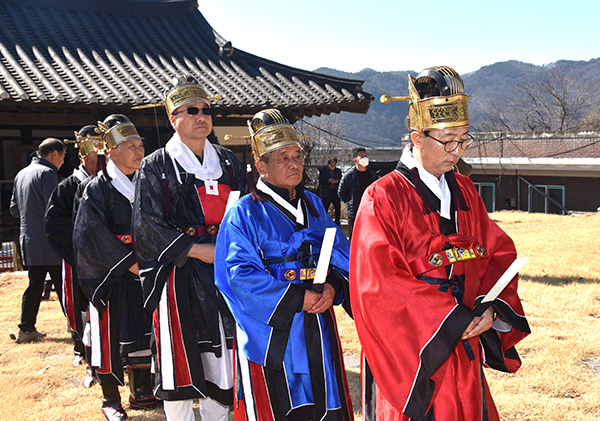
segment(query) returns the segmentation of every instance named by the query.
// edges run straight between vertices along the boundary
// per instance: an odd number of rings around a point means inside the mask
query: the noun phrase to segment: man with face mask
[[[368,168],[369,160],[365,148],[355,148],[352,152],[355,167],[344,174],[339,184],[338,191],[338,195],[346,204],[346,214],[348,221],[348,238],[351,239],[355,219],[362,195],[365,190],[377,177],[375,172]]]

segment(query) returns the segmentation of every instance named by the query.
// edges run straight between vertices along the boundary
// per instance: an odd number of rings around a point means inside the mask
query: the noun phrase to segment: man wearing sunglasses
[[[133,219],[135,247],[138,255],[147,311],[153,312],[154,357],[156,377],[156,395],[163,399],[166,416],[170,420],[194,420],[193,399],[200,399],[201,419],[227,420],[229,408],[233,401],[232,343],[234,322],[221,296],[214,286],[214,253],[216,239],[230,193],[235,190],[245,194],[247,189],[244,167],[231,151],[206,140],[213,128],[210,100],[206,92],[192,76],[181,76],[172,80],[172,85],[165,95],[165,106],[170,123],[175,132],[165,146],[147,157],[140,168],[140,178],[137,188]]]
[[[409,75],[409,97],[395,98],[410,101],[407,124],[411,132],[411,144],[405,148],[396,169],[367,188],[358,211],[351,250],[350,277],[352,307],[358,333],[366,360],[363,365],[364,420],[399,420],[418,419],[454,420],[499,420],[498,415],[483,374],[483,365],[512,373],[520,367],[520,361],[514,346],[530,332],[517,292],[516,276],[483,313],[472,311],[516,258],[516,249],[511,239],[488,216],[484,205],[471,180],[452,171],[464,151],[474,141],[469,132],[467,101],[461,77],[452,68],[441,66],[423,70],[416,79]]]

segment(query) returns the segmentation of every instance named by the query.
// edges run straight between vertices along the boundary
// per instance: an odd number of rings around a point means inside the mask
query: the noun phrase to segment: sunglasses
[[[187,112],[188,115],[196,115],[200,113],[200,111],[203,115],[208,116],[212,116],[212,109],[209,107],[205,107],[201,108],[193,106],[191,106],[186,109],[182,110],[172,113],[172,115],[176,115],[182,113]]]

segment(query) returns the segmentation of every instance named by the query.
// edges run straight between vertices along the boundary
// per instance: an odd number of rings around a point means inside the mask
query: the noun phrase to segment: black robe
[[[103,173],[89,181],[86,185],[78,205],[73,232],[73,240],[80,285],[90,300],[99,317],[99,333],[95,327],[91,313],[92,335],[100,335],[101,347],[95,347],[92,340],[92,365],[98,374],[104,375],[105,382],[116,382],[123,384],[123,362],[127,362],[127,353],[149,349],[150,343],[151,320],[143,310],[143,297],[140,279],[128,270],[137,262],[131,239],[131,205],[128,199],[115,189]]]
[[[224,389],[210,380],[219,373],[204,366],[203,359],[209,354],[218,359],[223,357],[223,349],[232,350],[234,323],[230,313],[214,284],[214,266],[196,259],[188,258],[187,254],[194,243],[216,243],[216,233],[199,236],[188,236],[190,227],[201,227],[205,225],[205,215],[196,188],[204,186],[203,182],[177,165],[177,175],[173,161],[163,148],[144,158],[140,170],[140,176],[136,186],[133,220],[134,241],[143,285],[146,311],[153,313],[154,331],[153,353],[156,366],[156,396],[168,400],[178,400],[198,398],[209,396],[224,404],[232,404],[232,388]],[[247,190],[245,171],[242,165],[232,152],[218,145],[214,145],[223,171],[218,183],[245,194]],[[166,328],[170,339],[161,342],[161,334]],[[160,302],[168,307],[167,314],[161,311]],[[160,184],[164,174],[166,185]],[[223,344],[220,323],[224,332]]]
[[[51,245],[63,260],[63,307],[69,322],[69,326],[79,339],[83,338],[84,323],[81,313],[87,311],[88,301],[78,285],[75,265],[75,258],[73,246],[73,205],[81,180],[75,173],[58,183],[49,200],[46,209],[44,224],[47,237]]]

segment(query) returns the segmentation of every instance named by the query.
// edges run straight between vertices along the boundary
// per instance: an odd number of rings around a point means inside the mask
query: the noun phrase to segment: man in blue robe
[[[346,298],[350,243],[328,215],[318,197],[304,190],[301,184],[303,167],[300,144],[295,130],[278,110],[268,109],[255,115],[250,125],[255,164],[260,175],[255,192],[237,201],[225,215],[217,241],[215,257],[215,281],[236,320],[235,420],[349,420],[353,418],[332,304],[340,304]],[[325,231],[329,226],[337,230],[327,277],[321,293],[313,284],[315,262],[319,259]]]

